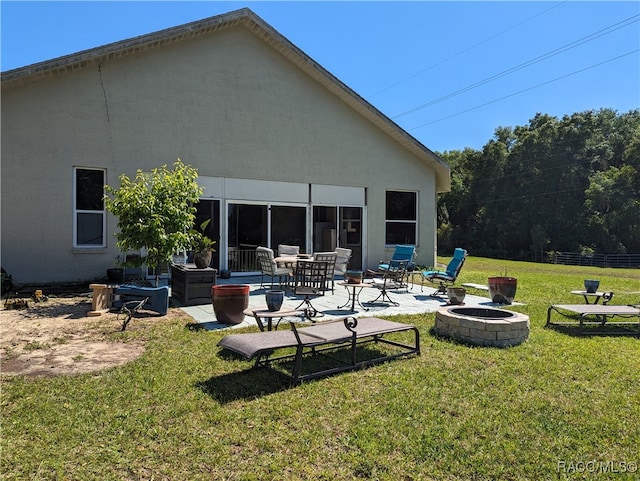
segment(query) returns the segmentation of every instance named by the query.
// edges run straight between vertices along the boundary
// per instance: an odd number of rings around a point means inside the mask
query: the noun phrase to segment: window
[[[105,239],[106,219],[103,196],[104,197],[105,171],[100,169],[74,168],[74,247],[106,247]]]
[[[416,245],[417,241],[417,193],[404,191],[386,191],[386,220],[385,231],[386,237],[384,242],[388,245],[394,245],[399,244]]]

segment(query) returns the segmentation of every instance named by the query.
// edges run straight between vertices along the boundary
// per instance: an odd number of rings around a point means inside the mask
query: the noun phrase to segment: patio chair
[[[305,317],[310,320],[323,315],[312,305],[311,300],[314,297],[323,296],[327,286],[328,263],[326,261],[308,260],[298,260],[296,264],[294,288],[293,289],[295,295],[303,295],[305,299],[294,309],[299,310],[304,304]]]
[[[415,256],[415,246],[411,245],[396,245],[394,253],[392,256],[390,261],[381,261],[378,266],[378,271],[383,271],[389,268],[389,265],[395,261],[406,261],[408,271],[414,267],[413,260]]]
[[[138,313],[148,301],[149,297],[138,300],[126,301],[122,305],[122,306],[118,312],[115,320],[119,320],[120,315],[124,315],[121,331],[125,331],[125,330],[131,319],[134,314]]]
[[[383,303],[389,303],[397,307],[399,303],[391,299],[388,294],[388,290],[406,288],[407,284],[404,282],[408,261],[392,261],[388,264],[387,269],[377,274],[381,274],[382,276],[375,277],[371,280],[373,285],[381,289],[379,296],[375,299],[366,304]]]
[[[327,289],[328,287],[329,279],[331,282],[331,291],[334,292],[334,284],[335,268],[337,260],[337,252],[320,252],[314,254],[314,260],[319,261],[323,261],[327,262]]]
[[[422,272],[421,281],[421,291],[423,290],[424,282],[425,281],[435,284],[438,284],[438,289],[430,296],[436,296],[440,293],[445,295],[447,287],[454,285],[455,282],[462,268],[467,256],[467,250],[460,248],[455,248],[453,257],[446,267],[444,271],[433,268]]]
[[[256,250],[256,256],[261,273],[261,288],[264,288],[264,277],[267,276],[271,278],[271,288],[273,288],[274,282],[274,278],[277,277],[279,281],[279,285],[283,286],[283,279],[286,279],[287,285],[289,280],[293,273],[292,269],[288,267],[278,267],[275,259],[273,250],[269,248],[260,246]]]
[[[169,307],[169,286],[147,287],[131,285],[121,285],[113,288],[113,298],[111,302],[111,307],[115,309],[121,309],[125,303],[136,301],[140,301],[144,299],[145,301],[140,308],[153,311],[162,316],[166,315]]]
[[[300,247],[295,245],[289,245],[279,244],[278,247],[278,256],[281,257],[290,256],[294,257],[298,255],[300,252]]]
[[[390,260],[386,261],[380,261],[376,271],[379,273],[383,273],[390,268],[397,273],[400,262],[405,262],[403,278],[395,280],[401,281],[402,287],[408,287],[408,279],[405,284],[404,278],[406,277],[408,271],[412,271],[415,266],[414,262],[415,252],[415,246],[411,245],[396,245],[395,251]],[[374,277],[376,274],[374,271]]]
[[[547,311],[547,319],[545,327],[552,327],[567,328],[578,323],[577,329],[579,334],[592,333],[600,333],[608,335],[629,335],[640,336],[640,307],[631,305],[591,304],[559,304],[550,306]],[[609,330],[591,331],[585,330],[586,325],[597,323],[603,328],[610,318],[612,322],[608,325],[613,328]],[[553,311],[568,319],[564,322],[551,322],[551,315]],[[613,317],[621,317],[622,321],[613,321]],[[622,328],[617,332],[614,326]]]
[[[232,334],[226,336],[216,345],[250,360],[255,359],[254,368],[267,368],[297,384],[304,381],[377,364],[387,361],[421,354],[419,330],[415,326],[381,319],[375,317],[359,319],[350,317],[299,328],[294,323],[290,324],[292,330],[286,330]],[[313,362],[320,354],[325,356],[325,362]],[[379,349],[379,345],[385,345],[386,349]],[[342,350],[343,356],[337,356]],[[366,348],[373,345],[373,349]]]
[[[334,275],[340,275],[344,276],[346,273],[350,259],[352,255],[352,250],[344,248],[337,247],[335,250],[337,257],[334,270]]]

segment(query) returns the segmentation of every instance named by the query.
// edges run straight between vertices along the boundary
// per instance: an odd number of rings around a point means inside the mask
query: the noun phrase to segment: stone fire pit
[[[529,317],[523,314],[495,308],[451,306],[439,309],[436,314],[435,332],[440,335],[471,344],[481,346],[508,347],[520,344],[528,338],[529,332]]]

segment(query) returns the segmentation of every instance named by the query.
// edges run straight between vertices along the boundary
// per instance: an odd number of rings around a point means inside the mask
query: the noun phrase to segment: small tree
[[[166,165],[148,172],[138,170],[134,181],[124,174],[119,177],[120,188],[105,186],[105,202],[107,210],[118,217],[117,246],[123,251],[144,249],[147,254],[136,261],[138,265],[146,264],[155,268],[157,286],[159,275],[159,266],[170,261],[174,253],[187,248],[192,242],[191,232],[194,223],[196,210],[193,204],[198,202],[203,189],[197,185],[197,170],[177,159],[173,166],[173,170],[169,170]]]

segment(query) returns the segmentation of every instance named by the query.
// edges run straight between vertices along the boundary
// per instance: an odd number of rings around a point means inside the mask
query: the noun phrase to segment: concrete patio
[[[446,296],[434,297],[430,296],[437,289],[425,286],[422,290],[420,285],[409,285],[408,290],[403,289],[388,291],[389,297],[400,305],[398,306],[388,303],[367,304],[380,295],[380,289],[373,286],[363,288],[360,294],[360,302],[369,310],[365,310],[356,303],[354,314],[350,310],[350,304],[342,309],[337,307],[347,304],[349,298],[347,289],[337,284],[340,280],[336,279],[335,292],[327,291],[324,296],[313,298],[311,302],[325,316],[317,318],[318,322],[347,316],[366,317],[390,316],[402,314],[409,314],[430,313],[447,304]],[[207,304],[179,307],[205,328],[210,330],[256,326],[256,322],[253,317],[245,316],[245,321],[237,325],[228,325],[217,322],[213,309],[212,302]],[[267,289],[260,287],[260,276],[235,276],[229,279],[216,279],[217,284],[250,284],[250,294],[249,307],[258,307],[266,305],[264,294]],[[470,294],[468,290],[465,299],[465,306],[500,306],[492,302],[489,298]],[[296,296],[290,288],[285,288],[285,296],[283,307],[296,308],[303,300],[304,296]],[[287,318],[282,322],[293,321],[303,321],[303,318]],[[270,282],[264,284],[270,289]]]

